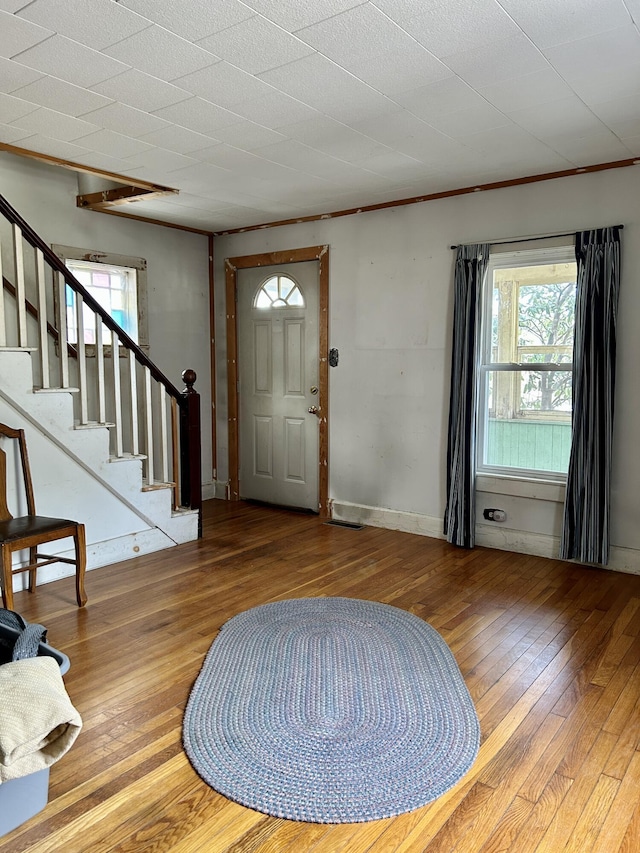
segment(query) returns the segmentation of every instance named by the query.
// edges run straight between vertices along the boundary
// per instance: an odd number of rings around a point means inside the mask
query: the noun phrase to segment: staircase
[[[0,195],[0,421],[26,430],[38,513],[73,518],[86,523],[88,570],[195,539],[201,534],[200,397],[194,389],[195,372],[183,371],[184,391],[178,389],[70,273],[59,258]],[[75,291],[77,342],[67,343],[66,287]],[[37,581],[46,582],[67,574],[68,569],[63,563],[44,568]]]

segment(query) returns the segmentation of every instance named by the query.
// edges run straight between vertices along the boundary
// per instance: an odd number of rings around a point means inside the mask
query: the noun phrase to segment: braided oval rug
[[[423,620],[403,610],[377,602],[333,597],[286,600],[255,607],[232,618],[223,626],[208,653],[189,698],[183,724],[183,745],[196,772],[216,791],[245,806],[281,818],[320,823],[362,822],[394,816],[427,804],[456,784],[472,766],[479,748],[480,730],[475,708],[454,657],[441,636]]]

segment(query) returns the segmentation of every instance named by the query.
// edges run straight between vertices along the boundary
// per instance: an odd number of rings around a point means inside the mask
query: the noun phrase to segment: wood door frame
[[[329,518],[328,447],[328,416],[329,412],[328,383],[328,330],[329,264],[329,245],[323,245],[290,250],[235,257],[225,259],[227,352],[228,414],[229,470],[229,499],[233,501],[239,500],[239,419],[237,297],[237,270],[266,266],[281,265],[306,261],[318,261],[319,295],[318,327],[319,347],[319,401],[321,409],[319,419],[318,488],[318,505],[320,518]]]

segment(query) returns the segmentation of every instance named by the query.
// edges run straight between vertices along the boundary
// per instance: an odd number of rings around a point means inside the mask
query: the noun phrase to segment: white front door
[[[318,419],[308,408],[318,406],[319,364],[318,302],[319,287],[317,260],[269,267],[259,267],[239,270],[237,280],[239,439],[239,497],[318,511]]]

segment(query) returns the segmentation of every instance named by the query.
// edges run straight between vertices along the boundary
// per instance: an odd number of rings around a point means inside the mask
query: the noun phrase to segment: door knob
[[[319,410],[318,406],[314,405],[308,407],[308,412],[317,416],[319,415]]]

